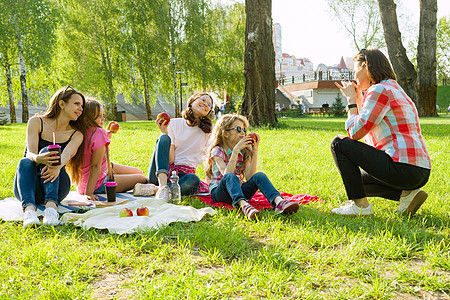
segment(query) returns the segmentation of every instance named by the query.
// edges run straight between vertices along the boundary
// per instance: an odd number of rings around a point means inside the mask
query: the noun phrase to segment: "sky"
[[[352,46],[349,36],[344,32],[339,23],[331,18],[331,14],[325,0],[272,0],[272,13],[273,23],[280,23],[282,31],[282,52],[299,57],[306,57],[312,61],[315,68],[320,62],[329,65],[334,65],[340,62],[341,57],[353,57],[356,53]],[[402,13],[410,17],[404,19],[411,23],[407,26],[418,26],[419,22],[419,12],[420,0],[398,0],[402,2],[401,8]],[[438,20],[443,16],[450,16],[450,0],[438,0]],[[213,0],[220,3],[246,2],[243,0]],[[401,30],[402,24],[399,25]]]

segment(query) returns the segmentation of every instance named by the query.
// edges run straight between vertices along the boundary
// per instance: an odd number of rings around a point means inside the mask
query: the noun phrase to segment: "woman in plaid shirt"
[[[395,211],[403,215],[411,215],[415,213],[427,198],[427,193],[419,189],[427,183],[430,173],[431,165],[430,158],[420,128],[417,110],[412,100],[395,81],[395,76],[388,60],[382,52],[376,49],[363,49],[354,58],[355,81],[336,84],[348,101],[348,116],[345,126],[349,136],[336,136],[331,143],[331,150],[336,165],[341,175],[349,200],[341,206],[332,210],[333,213],[344,215],[373,215],[372,205],[368,202],[367,197],[381,197],[392,200],[399,201],[399,208]],[[363,138],[365,143],[358,141]]]

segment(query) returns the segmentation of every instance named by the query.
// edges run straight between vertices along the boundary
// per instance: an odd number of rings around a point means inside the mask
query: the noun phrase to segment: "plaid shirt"
[[[345,123],[345,127],[352,139],[357,140],[363,138],[366,143],[378,149],[385,151],[396,162],[406,163],[428,169],[431,169],[431,161],[421,133],[417,111],[413,102],[398,84],[395,80],[383,80],[378,84],[372,85],[366,92],[363,99],[362,107],[358,114],[351,115]]]

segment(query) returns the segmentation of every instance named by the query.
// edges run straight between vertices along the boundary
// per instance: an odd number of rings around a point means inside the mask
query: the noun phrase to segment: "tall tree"
[[[265,124],[275,125],[277,121],[275,113],[275,56],[272,38],[272,0],[246,0],[246,20],[245,43],[244,69],[245,83],[245,89],[240,112],[244,115],[248,117],[250,124],[254,126],[267,125]]]
[[[448,17],[442,17],[439,21],[438,25],[437,38],[437,75],[438,79],[448,78],[450,75],[450,16]]]
[[[125,71],[123,62],[124,58],[122,54],[124,34],[123,13],[120,9],[120,1],[116,0],[105,1],[101,0],[61,0],[60,5],[64,11],[63,22],[59,31],[62,36],[63,50],[71,54],[73,69],[68,75],[83,88],[94,95],[100,95],[105,105],[106,118],[110,120],[115,120],[117,116],[116,86],[122,78],[121,72]],[[95,79],[93,82],[87,79]],[[79,71],[84,72],[79,75]]]
[[[380,16],[376,0],[327,0],[329,6],[335,19],[337,20],[352,39],[354,48],[359,50],[365,48],[381,48],[384,44]]]
[[[411,97],[416,104],[420,116],[437,116],[436,105],[436,37],[437,15],[437,0],[420,0],[420,13],[419,36],[417,60],[417,70],[408,58],[402,42],[401,34],[398,25],[396,10],[396,5],[393,0],[378,0],[384,32],[385,39],[388,50],[389,57],[397,77],[400,85],[404,88],[406,93]]]
[[[11,123],[16,123],[16,115],[15,110],[13,90],[12,79],[12,75],[11,68],[13,64],[13,60],[15,56],[14,36],[14,32],[10,16],[11,16],[11,11],[10,13],[11,6],[7,5],[3,0],[0,4],[0,64],[4,69],[6,80],[6,88],[8,96],[8,100],[10,109],[10,119]]]

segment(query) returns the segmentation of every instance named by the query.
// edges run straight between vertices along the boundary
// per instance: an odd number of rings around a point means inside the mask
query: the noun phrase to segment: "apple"
[[[120,127],[118,123],[113,121],[112,121],[108,124],[107,129],[108,130],[109,130],[114,133],[117,133]]]
[[[133,215],[132,211],[128,208],[124,208],[120,210],[119,216],[122,217],[129,217],[133,216]]]
[[[167,112],[163,112],[159,114],[158,115],[156,119],[156,121],[160,121],[158,120],[163,119],[165,120],[164,126],[165,125],[169,124],[171,118],[170,118],[169,114],[165,113]]]
[[[259,137],[256,133],[251,133],[247,136],[251,138],[252,138],[254,143],[258,141]]]
[[[140,216],[148,216],[149,214],[149,210],[148,208],[144,206],[145,207],[139,207],[137,210],[137,215]]]

